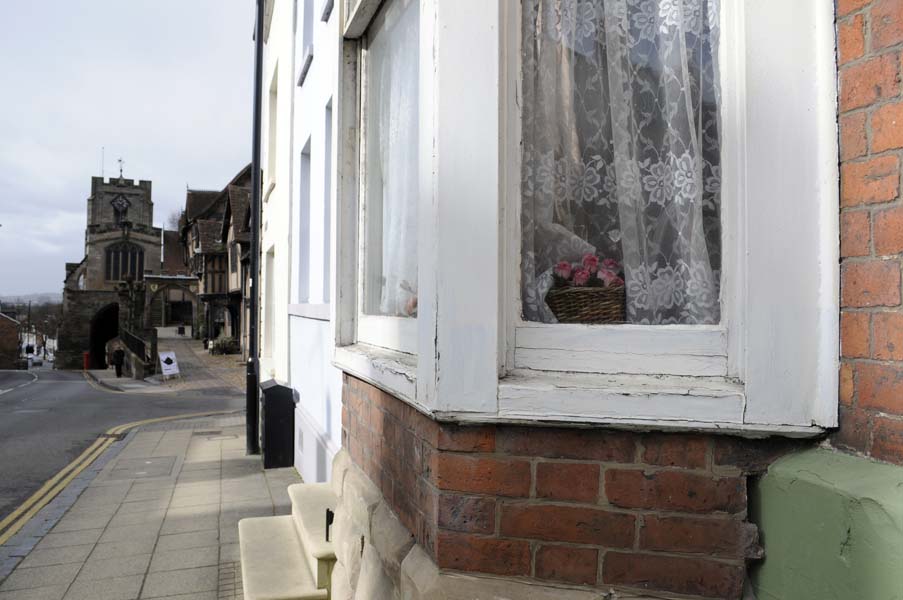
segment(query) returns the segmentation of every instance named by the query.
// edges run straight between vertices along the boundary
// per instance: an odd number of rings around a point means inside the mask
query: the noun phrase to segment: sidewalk
[[[0,548],[0,600],[134,600],[140,598],[164,598],[172,600],[229,600],[242,598],[237,523],[241,518],[291,513],[286,487],[300,481],[294,468],[263,471],[259,457],[245,457],[244,419],[242,415],[172,421],[141,427],[113,446],[28,523],[24,529]]]
[[[239,355],[217,356],[209,355],[203,348],[202,342],[197,340],[163,339],[158,342],[158,351],[171,351],[176,354],[181,376],[164,381],[162,375],[155,375],[143,380],[138,380],[127,377],[117,378],[113,369],[86,371],[87,376],[99,385],[111,390],[133,393],[161,393],[226,388],[232,392],[245,392],[245,366]]]
[[[96,369],[85,371],[86,376],[101,387],[114,391],[136,393],[160,393],[178,390],[166,387],[159,381],[134,379],[124,375],[123,377],[117,378],[114,370],[111,368],[106,370]]]

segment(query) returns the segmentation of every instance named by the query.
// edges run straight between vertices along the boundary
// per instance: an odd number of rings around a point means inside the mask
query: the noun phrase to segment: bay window
[[[462,421],[600,423],[631,427],[809,435],[836,424],[838,345],[836,74],[832,7],[818,0],[524,0],[498,3],[479,0],[351,0],[345,27],[346,43],[338,139],[360,141],[338,149],[344,173],[337,231],[345,256],[340,258],[336,364],[437,417]],[[413,363],[389,350],[417,351]],[[419,35],[407,29],[419,7]],[[412,327],[400,336],[399,322]]]

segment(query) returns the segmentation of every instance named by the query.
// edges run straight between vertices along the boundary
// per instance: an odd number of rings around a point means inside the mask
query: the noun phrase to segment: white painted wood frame
[[[363,343],[408,354],[417,354],[417,318],[365,314],[364,309],[364,293],[358,291],[357,340]],[[368,38],[366,29],[360,43],[359,66],[360,75],[359,152],[359,224],[358,288],[362,287],[367,275],[364,271],[367,263],[364,257],[370,250],[367,245],[366,232],[368,228],[367,219],[368,207],[366,199],[367,156],[365,140],[368,134],[366,117],[368,111],[367,88]],[[432,87],[432,40],[421,27],[420,46],[420,120],[427,123],[433,107],[422,100],[423,93]],[[430,131],[429,126],[421,128],[421,149],[418,156],[428,152]],[[427,165],[419,165],[419,180],[429,180],[431,175]],[[423,203],[423,198],[415,198],[418,204],[418,218]],[[418,223],[418,245],[424,232]],[[371,21],[380,14],[377,8],[371,16]],[[358,6],[358,11],[367,3],[361,2]],[[420,253],[418,247],[418,266],[420,261]],[[393,0],[398,2],[419,0]]]

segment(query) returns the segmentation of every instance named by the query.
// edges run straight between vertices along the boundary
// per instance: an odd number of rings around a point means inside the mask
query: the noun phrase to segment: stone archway
[[[188,286],[181,283],[157,283],[152,276],[148,276],[149,284],[149,299],[145,307],[144,324],[146,328],[168,327],[175,326],[194,326],[197,307],[197,294]],[[174,291],[177,298],[172,298]]]
[[[119,335],[119,303],[111,303],[100,309],[91,320],[89,341],[90,365],[91,369],[107,369],[106,354],[106,343]]]

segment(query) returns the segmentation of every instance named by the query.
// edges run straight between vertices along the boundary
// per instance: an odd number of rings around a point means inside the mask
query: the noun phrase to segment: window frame
[[[376,20],[382,16],[385,6],[390,2],[418,1],[422,12],[424,3],[420,0],[380,0],[359,40],[358,64],[360,73],[358,139],[358,179],[360,203],[358,213],[358,255],[356,337],[360,343],[416,356],[418,349],[418,317],[403,317],[367,314],[364,310],[364,283],[367,277],[366,267],[368,215],[366,182],[367,176],[367,161],[366,140],[368,135],[366,122],[368,105],[367,94],[367,70],[371,28]],[[428,58],[423,56],[424,44],[431,41],[425,39],[421,11],[420,42],[420,61],[419,96],[423,96],[424,88],[431,82],[423,80],[424,66]],[[421,168],[417,168],[421,179],[428,177]],[[418,203],[418,209],[424,204],[419,196],[413,200]],[[418,282],[420,269],[420,254],[418,246]],[[418,242],[423,229],[418,222]],[[417,220],[420,221],[420,209]],[[424,103],[420,100],[421,109]]]
[[[742,376],[737,358],[742,330],[739,322],[744,311],[744,300],[739,282],[745,281],[745,265],[738,255],[746,198],[741,186],[735,186],[736,196],[722,192],[721,215],[722,226],[721,321],[711,325],[616,325],[550,324],[527,321],[522,318],[521,295],[521,193],[522,145],[521,110],[502,110],[507,117],[507,187],[505,191],[508,220],[506,224],[508,248],[506,296],[513,299],[508,311],[506,372],[521,369],[557,372],[578,372],[582,373],[737,378]],[[721,12],[721,42],[719,46],[720,82],[722,94],[721,118],[723,124],[736,122],[740,113],[739,78],[743,75],[735,61],[737,50],[724,43],[738,24],[736,3],[723,1]],[[504,58],[507,76],[508,106],[518,107],[524,75],[522,69],[522,5],[519,1],[510,10]],[[739,170],[744,139],[723,132],[721,165],[724,181]]]
[[[331,255],[331,227],[334,184],[330,167],[334,162],[333,122],[321,124],[326,126],[321,130],[316,119],[293,119],[293,140],[304,140],[301,151],[293,154],[292,170],[297,176],[293,178],[291,202],[291,255],[292,281],[287,311],[289,316],[320,321],[331,321],[333,289]],[[302,73],[292,99],[294,114],[308,113],[320,101],[321,85],[328,76],[328,56],[321,56],[318,60],[326,59],[327,63],[315,67],[313,61],[313,43],[325,34],[319,24],[329,27],[328,20],[313,17],[313,0],[305,0],[296,10],[296,46],[295,64],[300,67]],[[323,212],[324,261],[315,260],[319,244],[315,244],[310,233],[315,230],[321,208]],[[304,86],[307,77],[317,79],[310,85]],[[331,106],[333,94],[331,90],[326,105]],[[310,19],[305,19],[305,13],[310,13]],[[322,284],[322,294],[316,293]],[[324,180],[318,180],[321,172]],[[297,27],[300,18],[301,29]],[[322,266],[322,274],[317,273]]]
[[[836,425],[837,397],[838,223],[830,204],[837,202],[836,93],[832,7],[803,3],[781,13],[785,23],[776,29],[766,13],[777,3],[722,2],[719,56],[722,93],[722,321],[717,325],[580,325],[531,323],[521,318],[521,226],[520,222],[521,140],[520,114],[522,15],[520,2],[508,11],[503,59],[507,73],[505,109],[506,142],[507,253],[505,290],[507,322],[504,373],[499,390],[499,414],[515,419],[575,420],[666,428],[766,432],[803,435]],[[788,112],[804,116],[815,158],[800,167],[812,181],[797,176],[790,187],[808,188],[807,206],[818,225],[802,234],[798,251],[788,244],[789,229],[780,237],[761,228],[753,241],[749,219],[766,212],[757,203],[767,196],[752,184],[774,160],[763,157],[765,147],[752,122],[757,116],[774,134],[776,118],[761,108],[770,100],[801,103]],[[817,285],[804,290],[796,280],[785,291],[792,299],[785,308],[780,302],[750,301],[750,292],[774,263],[750,252],[772,242],[786,250],[786,261],[803,260],[817,271]],[[812,86],[801,85],[781,100],[762,65],[774,65],[776,56],[797,41],[786,36],[801,18],[814,24],[801,49],[803,57],[817,53],[809,70]],[[788,344],[796,349],[783,353],[785,360],[804,348],[818,357],[798,372],[773,362],[767,354],[795,335],[812,335],[813,341]],[[789,327],[770,337],[769,315],[808,309],[817,314],[817,326],[784,323]],[[747,53],[747,48],[770,45],[768,52]],[[819,192],[826,201],[816,207],[810,200]],[[814,99],[798,93],[817,90]],[[808,307],[801,299],[814,297]]]

